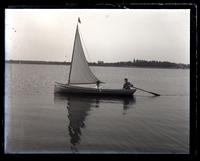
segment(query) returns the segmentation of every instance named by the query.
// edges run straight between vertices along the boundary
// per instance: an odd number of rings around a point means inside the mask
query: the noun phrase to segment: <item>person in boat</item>
[[[98,90],[100,87],[100,82],[99,79],[96,83],[96,86]]]
[[[123,89],[127,89],[128,90],[132,88],[130,87],[134,87],[132,83],[131,85],[130,81],[129,83],[127,78],[126,77],[124,80]]]

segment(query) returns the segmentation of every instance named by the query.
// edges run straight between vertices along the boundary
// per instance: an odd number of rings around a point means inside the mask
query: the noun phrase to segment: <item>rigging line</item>
[[[79,33],[81,40],[81,41],[86,52],[87,58],[88,56],[88,62],[87,60],[88,64],[90,60],[91,63],[91,61],[88,51],[84,42],[82,34],[80,30],[80,28],[79,26],[79,31],[80,35]],[[98,80],[100,80],[96,77],[97,76],[93,74],[93,72],[96,73],[95,68],[91,68],[89,67],[91,71],[92,71],[93,76]],[[89,66],[89,64],[87,65]]]
[[[86,52],[86,54],[88,58],[88,62],[91,61],[88,51],[85,44],[83,40],[82,34],[79,28],[80,38],[81,36],[81,42],[83,42],[83,45]]]
[[[80,33],[81,42],[83,42],[83,45],[86,52],[86,54],[88,58],[88,63],[89,63],[89,60],[91,62],[90,56],[90,57],[87,49],[83,39],[83,37],[81,31],[80,31],[80,27],[79,27],[79,33]],[[90,68],[94,73],[96,73],[95,68]],[[99,79],[94,75],[96,77],[96,79]],[[88,64],[89,65],[89,64]]]

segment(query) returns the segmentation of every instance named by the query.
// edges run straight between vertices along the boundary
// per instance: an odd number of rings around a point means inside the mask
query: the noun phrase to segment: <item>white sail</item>
[[[77,25],[75,37],[73,51],[71,64],[70,69],[68,84],[92,84],[97,82],[98,80],[95,75],[94,75],[89,67],[85,56],[84,53],[82,46],[79,32],[78,25]]]

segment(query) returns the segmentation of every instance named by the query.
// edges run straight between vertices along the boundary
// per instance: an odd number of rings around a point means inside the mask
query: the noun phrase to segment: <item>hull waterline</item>
[[[84,95],[93,95],[106,96],[104,95],[113,96],[132,96],[136,91],[136,89],[124,90],[126,89],[99,89],[86,87],[74,86],[69,85],[65,84],[59,83],[56,82],[54,89],[55,94],[56,93],[63,94],[67,94]]]

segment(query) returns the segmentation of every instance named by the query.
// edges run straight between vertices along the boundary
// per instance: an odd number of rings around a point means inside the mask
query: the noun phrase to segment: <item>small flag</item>
[[[78,17],[78,22],[81,23],[80,17]]]

